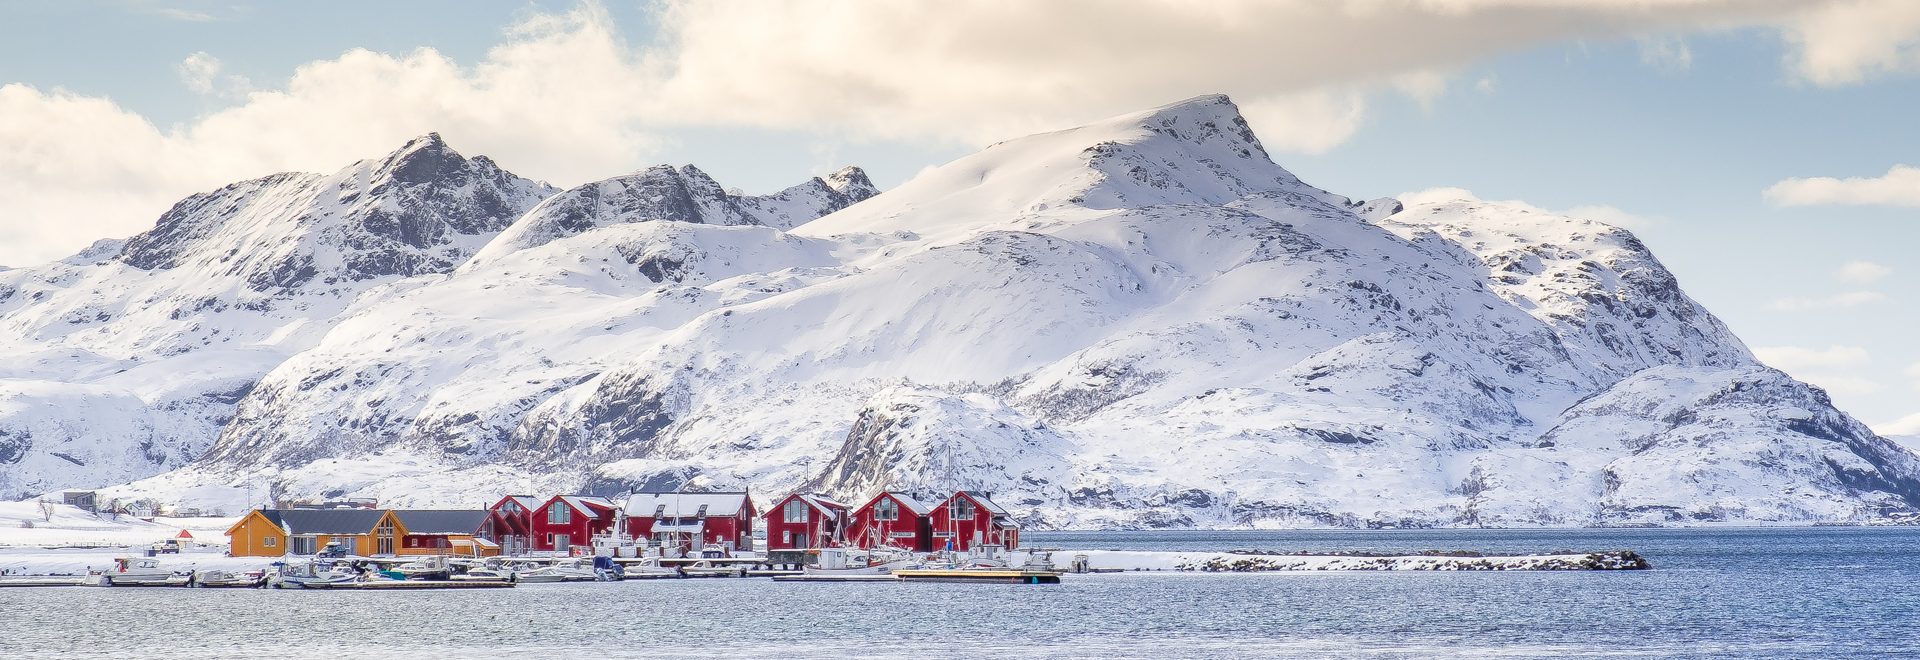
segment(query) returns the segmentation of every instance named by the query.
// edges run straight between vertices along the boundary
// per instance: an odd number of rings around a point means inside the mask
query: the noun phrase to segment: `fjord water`
[[[1137,573],[1067,577],[1061,585],[794,584],[755,579],[641,581],[612,584],[528,585],[510,590],[376,593],[157,589],[0,589],[8,626],[0,634],[0,655],[12,657],[760,657],[1428,657],[1438,655],[1521,657],[1882,657],[1920,654],[1920,528],[1794,528],[1790,529],[1480,530],[1031,533],[1027,544],[1088,549],[1175,550],[1474,550],[1500,553],[1631,548],[1649,557],[1656,570],[1624,572],[1383,572],[1246,574]]]

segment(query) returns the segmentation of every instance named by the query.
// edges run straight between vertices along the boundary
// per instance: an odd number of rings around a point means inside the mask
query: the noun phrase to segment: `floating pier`
[[[466,589],[511,588],[516,584],[506,581],[435,581],[413,580],[378,580],[380,581],[357,582],[325,583],[318,582],[301,585],[305,589],[383,590],[436,589]]]
[[[1059,573],[1043,571],[958,569],[907,569],[894,571],[893,575],[903,581],[914,582],[994,583],[1029,584],[1057,584],[1061,582]]]

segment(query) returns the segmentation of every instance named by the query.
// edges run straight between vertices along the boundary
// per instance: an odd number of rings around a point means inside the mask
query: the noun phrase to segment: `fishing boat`
[[[437,556],[424,558],[396,566],[392,570],[408,580],[447,580],[452,576],[453,571],[446,558]]]
[[[620,562],[620,580],[653,580],[667,578],[681,578],[686,576],[673,567],[660,565],[660,556],[648,556],[636,561]]]
[[[163,567],[158,559],[150,557],[122,557],[114,559],[114,565],[110,569],[89,572],[87,576],[81,579],[80,584],[88,586],[159,586],[178,587],[187,586],[192,579],[191,573],[175,573]]]
[[[910,553],[894,552],[884,548],[877,548],[870,550],[855,550],[837,547],[827,547],[808,552],[814,560],[802,566],[802,574],[820,576],[887,575],[898,569],[910,568],[918,565]]]
[[[235,572],[220,570],[210,570],[194,573],[191,586],[201,588],[251,588],[264,586],[267,577],[264,571]]]
[[[331,563],[325,564],[309,561],[302,563],[293,564],[281,563],[277,564],[279,570],[267,577],[266,586],[277,588],[318,588],[334,584],[357,582],[365,578],[366,574],[362,571],[342,563]]]
[[[572,559],[518,573],[518,580],[522,582],[536,583],[547,582],[568,582],[597,581],[601,579],[599,574],[589,565],[583,566],[581,559]]]

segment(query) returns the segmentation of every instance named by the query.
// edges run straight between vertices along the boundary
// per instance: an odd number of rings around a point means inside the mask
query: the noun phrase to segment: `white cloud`
[[[1645,64],[1660,70],[1670,72],[1680,72],[1691,68],[1693,55],[1691,49],[1683,39],[1669,35],[1643,37],[1639,40],[1641,60]]]
[[[1763,193],[1766,200],[1776,206],[1859,205],[1920,207],[1920,168],[1906,165],[1894,165],[1886,174],[1876,177],[1835,178],[1831,177],[1792,178],[1773,183]]]
[[[222,63],[215,57],[205,52],[195,52],[176,66],[182,80],[190,90],[203,94],[213,92],[215,81],[221,71]]]
[[[1493,74],[1488,74],[1477,80],[1474,86],[1477,91],[1483,94],[1491,94],[1497,91],[1498,81],[1497,77]]]
[[[1777,311],[1804,311],[1849,308],[1886,301],[1888,296],[1876,291],[1851,291],[1820,298],[1798,297],[1778,298],[1768,303],[1768,308]]]
[[[1534,212],[1589,220],[1634,231],[1642,230],[1663,223],[1659,218],[1632,213],[1610,205],[1600,204],[1580,205],[1561,210],[1548,209],[1518,200],[1495,200],[1491,203],[1528,209]],[[1454,187],[1438,187],[1425,190],[1403,193],[1395,197],[1407,205],[1438,203],[1461,200],[1470,201],[1484,201],[1470,190]]]
[[[1832,394],[1844,396],[1862,396],[1876,393],[1883,389],[1880,383],[1857,374],[1857,369],[1869,363],[1869,352],[1862,347],[1835,345],[1821,350],[1791,346],[1755,347],[1752,352],[1764,363],[1791,374],[1796,378],[1823,388]]]
[[[1845,282],[1857,284],[1868,284],[1884,278],[1892,273],[1891,269],[1883,265],[1869,261],[1857,260],[1844,263],[1836,273],[1836,277]]]
[[[1443,97],[1457,71],[1492,55],[1572,39],[1621,39],[1756,26],[1789,31],[1799,64],[1788,67],[1827,84],[1843,84],[1849,67],[1877,75],[1894,69],[1882,50],[1838,48],[1859,13],[1886,14],[1887,2],[1828,2],[1820,12],[1804,12],[1806,0],[1359,0],[1324,2],[1133,0],[1118,8],[1113,0],[989,3],[908,0],[880,3],[667,0],[658,6],[645,47],[629,46],[597,3],[559,14],[532,14],[479,62],[457,63],[431,48],[391,54],[357,50],[300,66],[283,81],[233,80],[210,54],[181,62],[183,84],[230,105],[180,126],[159,127],[107,99],[11,84],[0,91],[0,263],[32,262],[68,254],[98,237],[136,232],[183,195],[279,170],[329,171],[435,129],[464,151],[492,155],[513,170],[566,185],[639,167],[659,142],[654,133],[686,126],[766,128],[841,139],[980,144],[1221,91],[1235,96],[1272,150],[1317,153],[1335,147],[1363,128],[1371,100],[1401,94],[1425,104]],[[199,21],[237,10],[221,3],[129,1],[134,10]],[[1905,23],[1872,26],[1901,56]],[[1630,225],[1630,215],[1615,213],[1607,221]]]
[[[1787,22],[1784,31],[1787,39],[1796,47],[1788,66],[1801,78],[1822,86],[1855,84],[1883,75],[1920,71],[1920,3],[1912,0],[1838,0],[1817,3]]]
[[[1822,350],[1791,346],[1755,347],[1752,352],[1763,362],[1778,369],[1791,372],[1805,370],[1830,369],[1863,365],[1870,359],[1867,350],[1861,347],[1835,345]]]
[[[1920,413],[1915,413],[1893,421],[1876,424],[1872,424],[1871,428],[1878,434],[1884,436],[1920,436]],[[1911,450],[1920,452],[1920,443],[1904,443]]]

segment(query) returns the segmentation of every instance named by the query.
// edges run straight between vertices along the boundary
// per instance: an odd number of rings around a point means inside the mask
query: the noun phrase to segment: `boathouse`
[[[932,529],[929,517],[930,507],[914,498],[903,493],[887,491],[877,495],[851,514],[847,535],[849,543],[862,549],[886,546],[921,552],[932,551]]]
[[[710,545],[723,546],[728,552],[753,550],[754,521],[758,516],[748,491],[699,493],[681,492],[642,492],[631,495],[625,502],[625,534],[638,539],[645,539],[664,547],[677,545],[683,554]]]
[[[230,554],[234,556],[312,555],[333,542],[340,543],[350,555],[367,555],[374,551],[372,532],[376,523],[385,515],[384,511],[361,509],[252,509],[226,531],[230,544]]]
[[[765,515],[768,550],[799,549],[846,545],[844,533],[848,523],[849,506],[817,494],[795,493],[775,503]]]
[[[965,551],[980,545],[1002,546],[1010,550],[1017,547],[1019,527],[1004,509],[992,502],[988,493],[977,491],[958,491],[932,509],[929,515],[934,549],[941,549],[951,543],[954,550]]]
[[[531,523],[532,537],[529,549],[538,552],[554,552],[571,554],[576,551],[586,551],[591,549],[592,538],[596,535],[612,531],[618,522],[616,506],[606,498],[571,495],[555,495],[536,509]]]
[[[511,555],[522,555],[533,549],[535,511],[541,508],[542,501],[533,495],[508,495],[489,508],[487,518],[477,532],[478,537],[488,539],[497,544],[502,554]]]
[[[499,554],[499,546],[492,541],[475,536],[486,523],[492,510],[475,509],[467,510],[387,510],[372,529],[373,555],[438,555],[493,556]]]

